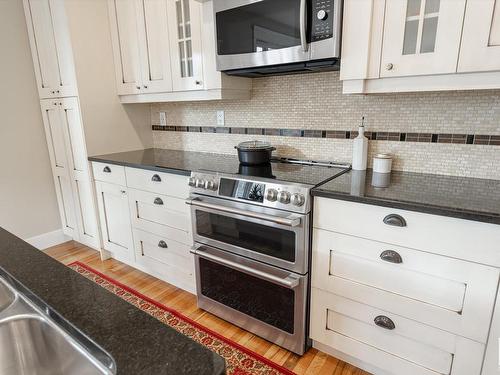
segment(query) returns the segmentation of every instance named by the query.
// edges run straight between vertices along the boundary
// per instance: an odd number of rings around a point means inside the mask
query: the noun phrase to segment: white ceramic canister
[[[376,154],[373,159],[373,172],[378,173],[391,173],[393,155],[386,153],[379,153],[381,154]]]

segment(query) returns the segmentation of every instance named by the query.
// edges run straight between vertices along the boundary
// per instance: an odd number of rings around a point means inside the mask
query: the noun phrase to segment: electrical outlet
[[[165,126],[167,125],[166,112],[159,112],[160,118],[160,126]]]
[[[225,124],[225,114],[223,110],[218,110],[216,115],[217,119],[217,126],[224,126]]]

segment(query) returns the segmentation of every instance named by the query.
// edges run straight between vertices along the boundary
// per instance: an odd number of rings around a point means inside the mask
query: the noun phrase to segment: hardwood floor
[[[364,371],[315,349],[311,349],[301,357],[239,328],[202,310],[197,308],[195,296],[160,280],[113,259],[101,261],[98,252],[74,241],[65,243],[45,250],[45,253],[65,264],[79,261],[159,302],[180,312],[186,316],[238,343],[291,370],[298,374],[339,375],[370,375]]]

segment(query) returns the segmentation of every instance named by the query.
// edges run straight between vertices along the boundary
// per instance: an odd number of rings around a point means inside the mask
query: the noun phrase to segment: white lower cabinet
[[[115,258],[180,288],[194,293],[195,288],[193,255],[189,252],[192,245],[191,224],[189,207],[185,202],[188,192],[188,177],[179,175],[125,167],[105,163],[93,162],[92,167],[95,177],[104,248]]]
[[[474,246],[471,241],[458,242],[468,225],[466,221],[317,197],[315,201],[312,259],[312,287],[310,335],[317,347],[376,374],[435,375],[439,374],[462,375],[491,375],[481,371],[486,347],[492,340],[490,332],[500,273],[493,252],[496,226],[484,224],[487,237],[475,237]],[[383,223],[387,215],[397,215],[406,225],[394,226]],[[483,233],[482,223],[470,222],[469,235]],[[456,259],[467,252],[475,253],[465,259]],[[452,257],[453,248],[457,249],[457,257]]]
[[[314,323],[311,326],[311,337],[315,340],[364,361],[388,374],[403,375],[435,375],[442,374],[465,375],[480,374],[481,366],[485,345],[395,314],[391,312],[360,303],[313,287],[311,319]]]
[[[165,236],[161,236],[135,229],[134,230],[135,252],[136,262],[141,265],[144,270],[176,286],[193,293],[195,292],[194,269],[193,259],[190,253],[190,246],[171,239]]]
[[[127,188],[123,186],[102,182],[96,182],[96,189],[100,220],[103,248],[112,253],[112,256],[129,264],[134,261],[133,244],[130,223],[130,214]]]

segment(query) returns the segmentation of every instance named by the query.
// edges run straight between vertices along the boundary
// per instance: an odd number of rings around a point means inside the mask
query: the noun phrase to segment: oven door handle
[[[306,34],[307,30],[307,0],[301,0],[300,3],[300,35],[301,45],[303,52],[307,52],[308,50],[307,38]]]
[[[295,227],[301,224],[301,217],[296,217],[292,215],[288,217],[284,218],[260,213],[233,208],[221,205],[214,204],[208,203],[202,201],[197,198],[192,199],[188,199],[186,203],[194,206],[211,209],[223,212],[235,214],[239,215],[263,220],[291,227]]]
[[[213,261],[240,271],[257,277],[265,280],[285,287],[289,289],[293,289],[299,285],[300,279],[291,275],[290,275],[285,278],[281,278],[267,273],[223,258],[204,252],[198,250],[200,246],[196,246],[192,248],[191,253],[203,258]]]

